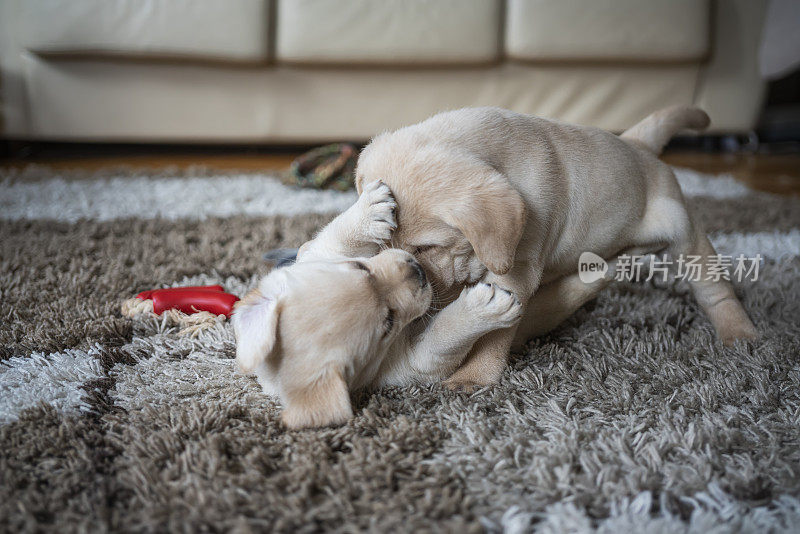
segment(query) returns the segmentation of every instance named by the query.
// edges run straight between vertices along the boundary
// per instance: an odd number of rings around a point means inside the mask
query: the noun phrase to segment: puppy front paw
[[[523,310],[522,305],[512,292],[493,284],[479,283],[465,289],[460,298],[468,309],[470,314],[478,320],[489,330],[503,329],[513,326],[520,320]]]
[[[366,185],[358,200],[362,207],[362,220],[360,225],[362,234],[370,242],[379,244],[389,240],[397,226],[395,214],[397,205],[389,187],[378,179]]]
[[[505,367],[505,360],[492,358],[482,358],[478,357],[470,360],[460,367],[448,378],[443,383],[444,386],[452,391],[466,393],[471,393],[478,389],[498,383]]]

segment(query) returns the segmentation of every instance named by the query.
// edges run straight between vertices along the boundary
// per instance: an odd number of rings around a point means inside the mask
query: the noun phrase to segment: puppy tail
[[[661,154],[664,147],[675,134],[684,129],[701,130],[706,128],[710,122],[708,115],[699,108],[690,106],[676,105],[655,112],[621,134],[620,138],[630,143],[644,148],[657,155]]]

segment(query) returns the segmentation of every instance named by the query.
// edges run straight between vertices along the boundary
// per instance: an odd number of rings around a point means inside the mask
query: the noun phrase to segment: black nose
[[[415,259],[411,258],[408,261],[408,262],[412,269],[414,275],[417,279],[421,287],[425,286],[427,284],[427,280],[426,275],[423,269]]]

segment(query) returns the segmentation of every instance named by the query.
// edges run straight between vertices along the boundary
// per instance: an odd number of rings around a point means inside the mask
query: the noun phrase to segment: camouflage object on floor
[[[354,145],[346,143],[335,143],[316,148],[300,156],[292,163],[288,172],[288,180],[302,187],[308,187],[322,189],[346,190],[354,188],[354,173],[358,155],[358,151]]]

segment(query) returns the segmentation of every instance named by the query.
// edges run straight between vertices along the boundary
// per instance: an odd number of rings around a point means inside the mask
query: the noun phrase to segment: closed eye
[[[430,245],[421,245],[414,248],[413,254],[416,255],[431,249],[435,247],[437,245],[428,244]]]
[[[394,326],[395,319],[395,315],[393,309],[387,309],[387,312],[384,323],[384,335],[388,335],[392,330]]]
[[[370,272],[370,270],[367,266],[367,265],[361,262],[357,261],[352,261],[354,262],[350,262],[355,268],[366,271],[366,272]]]

